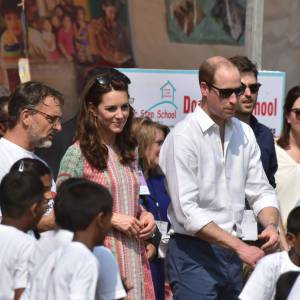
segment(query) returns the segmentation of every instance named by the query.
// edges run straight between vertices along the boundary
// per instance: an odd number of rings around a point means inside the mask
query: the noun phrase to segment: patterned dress
[[[83,156],[78,142],[69,147],[61,162],[58,178],[58,184],[64,180],[71,177],[83,177],[107,187],[113,197],[113,212],[138,217],[140,213],[139,196],[139,182],[137,172],[137,165],[136,161],[128,165],[122,165],[119,161],[119,159],[115,152],[109,147],[107,168],[104,172],[92,168]],[[140,240],[134,238],[130,238],[121,232],[114,229],[112,229],[107,236],[104,243],[113,253],[116,257],[118,261],[121,275],[124,279],[129,290],[128,295],[128,299],[141,300],[151,300],[155,298],[151,276],[144,245]]]

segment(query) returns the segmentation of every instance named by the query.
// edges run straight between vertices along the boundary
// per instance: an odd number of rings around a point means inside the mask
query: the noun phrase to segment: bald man
[[[171,197],[171,203],[168,213],[174,232],[170,240],[166,260],[169,278],[175,299],[237,299],[242,288],[242,261],[254,267],[256,263],[267,252],[278,247],[278,203],[273,187],[269,184],[262,166],[259,149],[252,129],[246,124],[233,117],[235,113],[238,99],[245,89],[241,82],[240,71],[228,60],[220,56],[210,58],[203,62],[199,70],[199,83],[202,95],[202,100],[198,107],[171,131],[162,147],[160,155],[160,165],[166,176],[167,187]],[[265,229],[259,237],[265,241],[261,248],[250,246],[242,241],[241,223],[246,197]]]

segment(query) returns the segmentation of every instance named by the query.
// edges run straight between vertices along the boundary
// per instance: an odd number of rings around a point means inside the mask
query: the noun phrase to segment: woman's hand
[[[131,237],[139,237],[139,234],[143,228],[142,224],[137,218],[123,214],[117,213],[113,213],[112,220],[111,218],[112,225],[114,228],[122,232],[128,236]]]
[[[156,224],[153,216],[150,212],[143,210],[140,216],[140,219],[139,219],[142,225],[142,229],[139,233],[139,238],[146,240],[150,238],[151,238],[154,233],[156,226]]]

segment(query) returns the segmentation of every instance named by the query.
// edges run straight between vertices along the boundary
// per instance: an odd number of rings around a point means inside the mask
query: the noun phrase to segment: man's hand
[[[280,240],[279,239],[279,233],[276,225],[272,223],[272,224],[267,225],[265,229],[263,231],[258,237],[258,239],[267,241],[261,247],[262,250],[266,252],[266,253],[271,252],[277,249],[279,245]]]
[[[263,250],[259,248],[254,246],[250,246],[245,243],[241,243],[237,249],[236,250],[237,255],[238,255],[243,262],[249,265],[253,268],[254,268],[258,260],[264,256],[265,254]]]
[[[151,238],[154,233],[156,226],[156,224],[153,216],[152,213],[151,213],[147,211],[142,211],[141,215],[139,220],[142,226],[142,228],[140,232],[139,233],[139,238],[146,240],[149,238]]]

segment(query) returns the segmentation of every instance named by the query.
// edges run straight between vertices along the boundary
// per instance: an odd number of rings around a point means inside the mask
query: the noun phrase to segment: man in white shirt
[[[166,259],[169,276],[175,299],[237,299],[242,287],[242,261],[254,267],[257,261],[268,251],[278,247],[278,205],[274,190],[268,182],[260,158],[260,151],[251,127],[233,117],[238,99],[244,89],[238,69],[229,61],[222,57],[211,57],[202,64],[199,71],[199,80],[202,97],[201,104],[172,130],[162,147],[160,155],[160,165],[166,176],[168,190],[172,199],[168,214],[175,233],[171,238]],[[241,223],[246,196],[255,213],[265,228],[259,237],[266,241],[261,248],[250,246],[241,241]]]
[[[50,147],[52,143],[53,135],[57,132],[61,130],[62,106],[64,101],[63,96],[57,91],[41,83],[31,81],[20,85],[14,90],[9,101],[8,108],[9,119],[8,128],[5,134],[0,140],[0,181],[9,171],[12,165],[18,160],[25,157],[39,159],[33,151],[39,147]],[[55,191],[55,183],[53,182],[52,190]],[[1,218],[1,210],[0,215]]]

